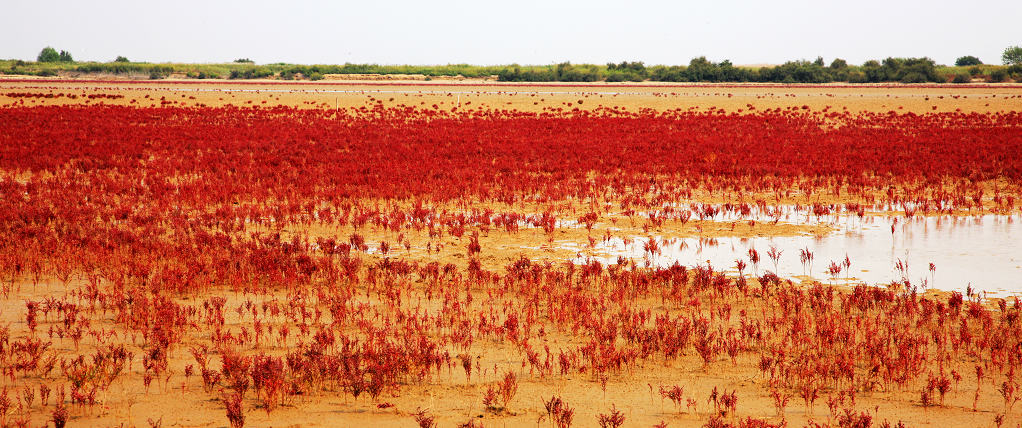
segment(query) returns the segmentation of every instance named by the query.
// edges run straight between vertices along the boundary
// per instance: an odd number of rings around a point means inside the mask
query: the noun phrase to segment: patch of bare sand
[[[446,110],[501,109],[532,111],[614,108],[630,110],[717,109],[731,112],[807,106],[812,111],[827,111],[920,113],[957,111],[986,113],[1022,110],[1022,87],[1015,85],[981,85],[962,87],[950,85],[935,87],[905,85],[893,86],[781,86],[771,85],[717,86],[706,84],[670,87],[647,84],[532,85],[501,83],[453,83],[413,81],[375,82],[346,81],[342,82],[292,83],[269,81],[164,82],[50,81],[40,79],[31,81],[0,81],[0,105],[107,104],[143,106],[213,106],[226,105],[249,106],[288,106],[306,108],[356,108],[380,105],[389,107],[406,106]],[[22,98],[6,96],[10,92],[18,93],[87,95],[101,93],[124,95],[119,99],[90,100],[86,97],[70,98]]]

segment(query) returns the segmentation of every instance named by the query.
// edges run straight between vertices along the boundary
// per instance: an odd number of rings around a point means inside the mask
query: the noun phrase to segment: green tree
[[[718,65],[711,62],[704,56],[700,56],[691,60],[687,69],[686,72],[689,81],[702,81],[715,82],[719,81],[720,69]]]
[[[1003,64],[1008,65],[1018,65],[1022,64],[1022,46],[1013,46],[1005,49],[1002,55],[1002,60]]]
[[[983,64],[981,60],[974,56],[969,55],[967,56],[958,57],[955,63],[955,66],[972,66],[979,65]]]
[[[903,67],[899,80],[906,81],[913,83],[918,82],[946,82],[947,79],[939,75],[936,71],[936,63],[931,59],[926,56],[921,58],[911,58],[903,59],[902,63]]]
[[[115,60],[115,62],[130,62],[126,57],[122,56],[117,56]]]
[[[58,57],[58,61],[63,62],[74,62],[74,61],[71,54],[68,51],[62,50],[59,53]]]
[[[819,61],[810,62],[803,60],[797,61],[789,61],[781,65],[774,67],[769,72],[763,73],[761,70],[760,79],[773,82],[792,83],[824,83],[832,80],[831,76],[823,66],[819,65]]]
[[[869,82],[873,83],[880,82],[887,80],[886,74],[882,68],[880,62],[876,60],[869,60],[862,65],[861,68],[862,77],[864,82]]]
[[[646,68],[643,62],[639,61],[633,62],[624,61],[619,64],[612,63],[608,63],[607,66],[608,71],[629,71],[641,74],[643,74],[646,72]]]
[[[37,58],[37,62],[57,62],[61,59],[58,53],[54,48],[47,46],[40,52]]]

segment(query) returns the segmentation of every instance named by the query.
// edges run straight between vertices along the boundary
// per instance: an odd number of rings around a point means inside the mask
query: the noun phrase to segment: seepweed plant
[[[177,372],[168,362],[175,352],[191,353],[207,395],[221,398],[230,423],[244,420],[244,409],[263,405],[268,414],[282,403],[338,394],[360,406],[380,406],[392,396],[430,382],[492,382],[491,402],[509,406],[519,382],[576,376],[591,387],[649,364],[701,362],[707,373],[754,361],[782,414],[789,405],[815,412],[815,401],[895,390],[922,391],[935,377],[933,403],[941,392],[956,397],[941,378],[982,358],[989,387],[975,390],[1013,402],[1008,375],[1017,364],[1018,302],[1009,300],[993,309],[971,295],[942,298],[914,293],[911,288],[796,286],[770,272],[739,280],[709,266],[646,266],[626,260],[565,264],[522,256],[499,265],[474,256],[458,262],[398,257],[431,244],[482,257],[493,251],[488,235],[556,240],[570,220],[598,211],[590,206],[575,210],[540,201],[591,198],[643,213],[650,226],[707,226],[723,218],[751,219],[752,213],[779,212],[781,200],[807,204],[793,212],[807,218],[837,210],[849,214],[913,199],[923,214],[1018,209],[1006,199],[1018,192],[1010,186],[982,195],[982,179],[1015,179],[1018,115],[851,115],[841,133],[823,130],[816,120],[799,112],[769,112],[741,118],[715,114],[465,113],[393,109],[329,113],[281,108],[128,108],[14,107],[0,112],[7,125],[0,165],[32,179],[2,179],[5,239],[0,246],[4,282],[12,292],[59,277],[68,294],[15,301],[25,329],[10,332],[1,356],[18,381],[43,376],[51,356],[60,355],[54,374],[71,387],[71,404],[82,413],[102,400],[103,391],[127,376],[129,387],[141,389],[144,375],[164,386]],[[504,379],[480,357],[479,346],[504,345],[517,371]],[[678,137],[713,129],[714,139],[637,151],[663,136]],[[110,136],[106,143],[69,152],[38,138],[44,134],[71,147],[78,135]],[[736,414],[737,392],[728,392],[707,403],[722,420]],[[744,165],[712,152],[733,143],[760,157]],[[551,398],[548,418],[570,426],[575,410]],[[825,204],[801,196],[848,192],[857,204]],[[853,156],[852,140],[873,148],[855,162],[833,162],[834,153]],[[887,176],[871,176],[871,164],[904,158]],[[946,159],[915,159],[935,143],[948,152]],[[721,202],[689,204],[690,192],[711,192]],[[89,125],[77,132],[50,126],[56,118]],[[120,347],[138,355],[136,368],[121,368]],[[761,190],[752,201],[728,196],[751,185]],[[854,184],[818,180],[817,176],[838,170]],[[551,128],[590,136],[568,145]],[[668,240],[649,239],[647,253],[662,255]],[[554,333],[574,339],[565,346],[543,346]],[[434,132],[451,137],[453,146],[425,142]],[[668,166],[676,178],[663,179],[664,159],[689,159]],[[940,179],[966,170],[975,181]],[[835,416],[855,407],[833,400]],[[490,142],[464,137],[513,134]],[[488,201],[487,207],[463,209],[479,199]],[[439,174],[422,159],[446,165]],[[314,224],[326,231],[322,236],[305,231]],[[604,153],[634,153],[618,161]],[[411,240],[411,248],[382,245]],[[373,171],[409,171],[384,177]],[[385,202],[364,198],[371,191]]]

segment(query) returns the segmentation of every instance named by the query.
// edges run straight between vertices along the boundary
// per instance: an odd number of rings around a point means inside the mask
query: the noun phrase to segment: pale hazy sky
[[[33,60],[44,45],[71,52],[76,60],[110,61],[120,54],[134,61],[165,62],[228,62],[245,56],[258,62],[420,64],[548,64],[556,62],[600,63],[638,60],[650,64],[687,64],[691,58],[704,55],[714,62],[729,59],[736,64],[780,63],[787,60],[841,57],[855,64],[891,56],[928,56],[946,65],[963,55],[975,55],[986,63],[1000,63],[1000,54],[1007,46],[1022,45],[1022,0],[991,0],[982,2],[930,0],[926,1],[864,0],[834,2],[818,0],[660,2],[648,1],[556,1],[552,0],[484,1],[258,1],[175,0],[165,1],[56,0],[42,1],[0,0],[3,26],[0,57]]]

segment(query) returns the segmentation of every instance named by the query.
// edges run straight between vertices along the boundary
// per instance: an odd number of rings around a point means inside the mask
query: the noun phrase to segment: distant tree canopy
[[[641,62],[608,63],[605,68],[589,65],[574,65],[567,62],[545,67],[523,67],[516,64],[506,67],[497,73],[501,81],[591,81],[604,80],[611,82],[646,80],[668,82],[765,82],[788,83],[823,83],[837,81],[856,83],[897,81],[906,83],[945,82],[951,77],[939,75],[935,62],[928,58],[888,58],[882,61],[870,61],[859,67],[852,67],[843,59],[834,59],[828,66],[821,56],[812,61],[801,60],[786,62],[780,65],[759,68],[737,67],[727,60],[716,63],[702,56],[692,59],[687,66],[668,66],[660,65],[648,67]]]
[[[0,74],[31,74],[52,76],[61,71],[74,71],[84,73],[149,74],[150,78],[163,78],[177,72],[192,78],[222,78],[239,79],[276,78],[285,80],[300,79],[321,79],[330,74],[421,74],[428,77],[445,76],[484,77],[495,76],[502,81],[541,82],[624,82],[628,81],[681,82],[726,82],[817,83],[839,82],[858,83],[899,82],[905,83],[948,82],[966,83],[977,79],[991,81],[1022,80],[1022,47],[1014,46],[1005,50],[1003,58],[1008,67],[984,65],[976,56],[962,56],[956,61],[957,69],[939,66],[930,58],[892,58],[868,61],[861,65],[853,65],[838,57],[827,63],[823,57],[797,60],[763,67],[736,66],[726,59],[716,63],[704,56],[693,58],[685,65],[647,65],[641,61],[610,62],[604,65],[564,62],[547,65],[507,65],[477,66],[465,64],[430,65],[426,66],[362,64],[324,65],[301,65],[278,63],[256,65],[250,58],[238,58],[231,64],[155,64],[132,62],[125,56],[117,56],[114,61],[103,63],[90,61],[75,63],[71,68],[61,62],[74,62],[70,53],[47,47],[39,53],[38,63],[0,62]]]
[[[554,81],[577,82],[591,82],[599,80],[602,77],[598,68],[592,65],[585,65],[577,66],[573,65],[569,62],[563,62],[552,67],[548,67],[544,69],[528,69],[524,70],[517,64],[512,65],[502,70],[498,74],[498,79],[508,81]]]
[[[790,61],[778,66],[769,68],[764,67],[759,70],[759,80],[769,82],[794,83],[822,83],[833,81],[834,77],[831,74],[823,65],[822,57],[814,62],[810,62],[802,60],[798,61]]]
[[[885,82],[894,81],[906,83],[943,82],[943,78],[937,74],[935,62],[929,58],[887,58],[881,63],[874,60],[866,62],[862,67],[866,82]]]
[[[57,51],[53,48],[48,46],[43,49],[38,55],[37,60],[39,62],[57,62],[59,59],[59,55]]]
[[[37,62],[73,62],[73,58],[69,52],[62,50],[58,53],[54,48],[47,46],[39,54],[37,58]]]
[[[1002,55],[1002,60],[1003,64],[1008,65],[1022,65],[1022,46],[1013,46],[1005,49]]]
[[[625,61],[618,64],[612,63],[607,63],[607,73],[605,78],[608,82],[631,81],[642,81],[647,79],[648,73],[644,63],[640,61],[630,62]]]
[[[626,61],[619,64],[611,63],[606,64],[609,71],[621,70],[626,71],[631,71],[640,73],[644,73],[646,69],[644,63],[640,61],[634,62],[628,62]]]
[[[955,66],[966,66],[983,65],[982,61],[978,58],[974,56],[969,55],[967,56],[963,56],[956,59]]]

